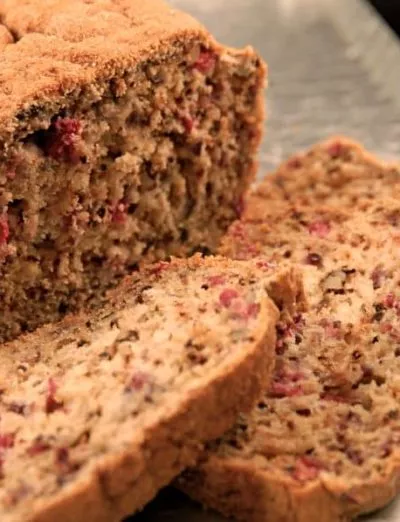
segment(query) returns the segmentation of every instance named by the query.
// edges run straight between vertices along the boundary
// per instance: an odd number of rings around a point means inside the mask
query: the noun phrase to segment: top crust
[[[195,39],[217,45],[201,24],[188,15],[171,8],[161,0],[3,0],[0,4],[0,19],[6,27],[0,26],[0,150],[11,142],[17,129],[23,127],[23,112],[29,110],[28,117],[34,118],[46,103],[53,111],[67,104],[61,99],[91,86],[94,102],[101,94],[100,82],[121,74],[122,70],[135,68],[143,60],[170,56],[180,51],[185,43]],[[11,45],[11,32],[17,40]]]

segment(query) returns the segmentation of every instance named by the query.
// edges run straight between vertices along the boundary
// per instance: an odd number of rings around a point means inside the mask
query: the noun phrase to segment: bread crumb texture
[[[300,275],[291,267],[233,261],[211,257],[204,259],[198,255],[188,261],[159,262],[126,279],[111,296],[108,305],[90,315],[65,318],[64,322],[44,327],[0,348],[0,517],[3,522],[36,522],[60,520],[115,521],[140,508],[187,466],[194,464],[205,442],[222,435],[233,423],[239,413],[251,410],[271,377],[275,359],[276,324],[283,313],[286,318],[304,305]]]
[[[184,475],[179,485],[192,496],[228,515],[244,521],[264,522],[279,520],[287,522],[343,522],[381,507],[393,499],[400,489],[400,352],[399,347],[400,305],[398,253],[400,241],[400,205],[398,199],[388,197],[396,192],[400,172],[396,166],[383,164],[349,141],[336,138],[317,146],[303,155],[292,158],[258,188],[250,199],[242,220],[233,224],[220,249],[221,253],[237,259],[249,259],[261,255],[269,262],[293,261],[302,270],[309,310],[295,317],[292,323],[278,325],[277,360],[274,376],[268,391],[250,416],[242,416],[233,430],[210,446],[201,464]]]
[[[221,235],[241,212],[243,197],[255,173],[255,155],[261,138],[265,65],[250,47],[239,51],[220,46],[192,17],[173,9],[160,0],[45,0],[3,0],[0,6],[0,140],[0,339],[8,339],[83,307],[100,304],[105,292],[143,260],[154,261],[173,255],[187,256],[197,251],[214,252]]]

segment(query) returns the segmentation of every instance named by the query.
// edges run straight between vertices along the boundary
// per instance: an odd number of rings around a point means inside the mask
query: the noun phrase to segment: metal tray
[[[388,158],[400,158],[400,46],[396,37],[368,4],[361,0],[199,0],[169,0],[172,4],[193,14],[205,24],[220,41],[235,47],[251,44],[259,50],[269,64],[270,78],[268,93],[268,120],[266,126],[266,134],[261,153],[260,176],[276,167],[279,162],[290,154],[332,134],[345,134],[363,142],[369,149]],[[225,519],[211,513],[206,513],[179,494],[171,490],[163,494],[139,515],[131,518],[130,522],[221,522]],[[363,522],[400,522],[400,500],[384,511],[364,519]]]

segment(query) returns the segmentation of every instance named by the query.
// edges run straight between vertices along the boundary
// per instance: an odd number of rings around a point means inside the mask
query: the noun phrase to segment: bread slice
[[[280,314],[277,305],[289,314],[303,303],[300,275],[292,268],[276,268],[261,262],[237,262],[217,258],[196,256],[188,261],[176,260],[151,266],[141,273],[127,278],[114,294],[109,305],[90,316],[70,317],[58,324],[47,326],[14,342],[1,346],[0,353],[0,517],[2,522],[120,521],[123,516],[141,508],[165,485],[188,465],[193,465],[205,442],[220,435],[232,425],[239,412],[249,410],[260,396],[271,375],[274,363],[275,327]],[[267,292],[275,299],[276,304],[269,298]]]
[[[399,264],[400,232],[400,201],[387,199],[360,203],[350,212],[332,207],[296,207],[279,214],[271,209],[268,195],[264,206],[249,207],[247,218],[233,225],[221,249],[223,254],[238,258],[262,255],[271,262],[289,259],[301,266],[310,309],[291,324],[278,327],[279,336],[276,347],[277,361],[272,385],[250,415],[240,417],[235,427],[222,438],[210,445],[199,465],[185,473],[179,481],[179,487],[194,498],[226,515],[248,522],[346,522],[360,514],[380,508],[393,499],[400,489],[400,268]]]
[[[264,206],[269,200],[271,207],[280,206],[283,201],[294,204],[310,205],[321,204],[333,205],[343,208],[349,208],[360,199],[367,199],[390,197],[392,193],[400,184],[400,163],[391,163],[383,161],[368,152],[358,143],[342,136],[336,136],[315,145],[303,153],[295,154],[286,161],[273,173],[266,176],[261,184],[255,188],[253,198],[259,197]],[[251,215],[251,199],[247,206]]]
[[[265,65],[253,49],[235,50],[219,45],[199,22],[159,0],[0,0],[0,117],[0,340],[8,339],[91,304],[99,306],[107,289],[113,286],[144,258],[155,261],[173,255],[185,258],[197,251],[214,251],[221,236],[238,214],[243,196],[253,179],[256,169],[256,152],[261,138],[263,121]]]

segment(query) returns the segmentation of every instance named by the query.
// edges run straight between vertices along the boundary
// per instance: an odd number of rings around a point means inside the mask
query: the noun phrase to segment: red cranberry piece
[[[261,306],[257,303],[252,303],[248,304],[242,299],[235,299],[230,306],[230,309],[235,316],[241,319],[246,320],[256,317],[258,314]]]
[[[315,458],[310,456],[306,456],[299,457],[296,462],[295,468],[292,475],[295,479],[301,481],[308,481],[317,478],[320,472],[324,468],[320,462]]]
[[[74,164],[79,162],[80,157],[76,147],[82,132],[82,127],[81,122],[76,119],[70,118],[59,118],[51,126],[48,131],[47,138],[44,146],[44,150],[47,155],[58,161],[66,161]]]
[[[213,287],[221,285],[225,283],[226,279],[223,275],[214,275],[216,276],[211,276],[207,277],[207,284],[211,287]]]
[[[3,214],[0,218],[0,246],[6,244],[9,238],[9,229],[8,218],[6,214]]]
[[[390,293],[384,297],[383,301],[383,305],[388,308],[392,308],[396,305],[397,301],[395,295],[392,293]]]
[[[217,59],[217,55],[213,51],[207,50],[203,50],[194,64],[193,67],[202,73],[207,74],[211,72],[215,67]]]
[[[297,325],[303,325],[305,324],[305,320],[302,314],[298,312],[294,314],[293,319],[294,323]]]
[[[181,122],[187,134],[190,134],[192,131],[194,127],[194,120],[192,117],[188,116],[184,115],[186,116],[181,116]]]
[[[345,148],[343,144],[339,141],[336,141],[330,144],[329,144],[326,150],[329,155],[333,158],[337,158],[342,155],[345,150]]]
[[[247,312],[247,317],[250,318],[256,318],[260,311],[260,304],[258,303],[251,303],[248,305]]]
[[[144,387],[144,386],[150,382],[149,380],[149,376],[146,372],[136,371],[132,376],[126,388],[126,391],[141,391]]]
[[[38,440],[34,441],[31,446],[27,449],[27,454],[32,457],[42,453],[50,449],[51,447],[49,444],[42,440],[38,439]]]
[[[297,157],[291,157],[287,162],[287,167],[291,169],[296,169],[301,168],[302,164],[301,160]]]
[[[239,296],[238,292],[234,289],[226,289],[221,292],[221,293],[219,297],[219,301],[221,305],[227,308],[231,306],[232,301],[238,297]]]
[[[274,381],[271,386],[270,391],[270,396],[277,398],[288,397],[302,395],[303,391],[302,386],[298,382],[305,378],[303,372],[289,368],[280,368],[276,373],[274,377]]]
[[[57,386],[55,382],[51,377],[48,381],[48,390],[46,399],[45,410],[47,414],[50,414],[58,410],[63,408],[63,403],[56,400],[55,395],[57,390]]]
[[[238,221],[233,224],[230,230],[230,234],[234,237],[238,239],[244,240],[246,237],[246,232],[245,227],[242,223]]]
[[[393,329],[393,325],[387,322],[380,324],[380,332],[383,333],[387,333],[392,331]]]
[[[339,321],[327,321],[327,322],[323,324],[324,330],[325,328],[325,333],[327,337],[335,339],[339,339],[342,337],[341,322]]]
[[[292,334],[291,326],[288,323],[284,322],[278,322],[276,326],[276,329],[279,336],[284,339],[288,337]]]
[[[322,221],[316,221],[314,222],[309,224],[308,226],[308,230],[311,235],[314,235],[320,238],[325,238],[329,233],[331,229],[330,224],[326,222]]]
[[[112,222],[119,224],[123,224],[126,222],[127,218],[127,205],[122,202],[118,202],[111,210],[111,216]]]
[[[15,435],[11,433],[7,433],[5,434],[0,434],[0,451],[5,449],[9,449],[13,447],[14,445]]]
[[[278,382],[273,382],[270,388],[269,392],[269,396],[273,398],[280,398],[298,396],[303,394],[302,386],[298,385],[294,385],[286,383]]]
[[[0,434],[0,478],[3,478],[3,473],[4,455],[5,451],[13,447],[14,445],[15,435],[12,433],[3,433],[5,434]]]
[[[305,377],[304,373],[298,370],[294,370],[290,368],[283,368],[278,371],[277,371],[275,376],[275,380],[280,380],[288,382],[297,382],[301,380]]]

